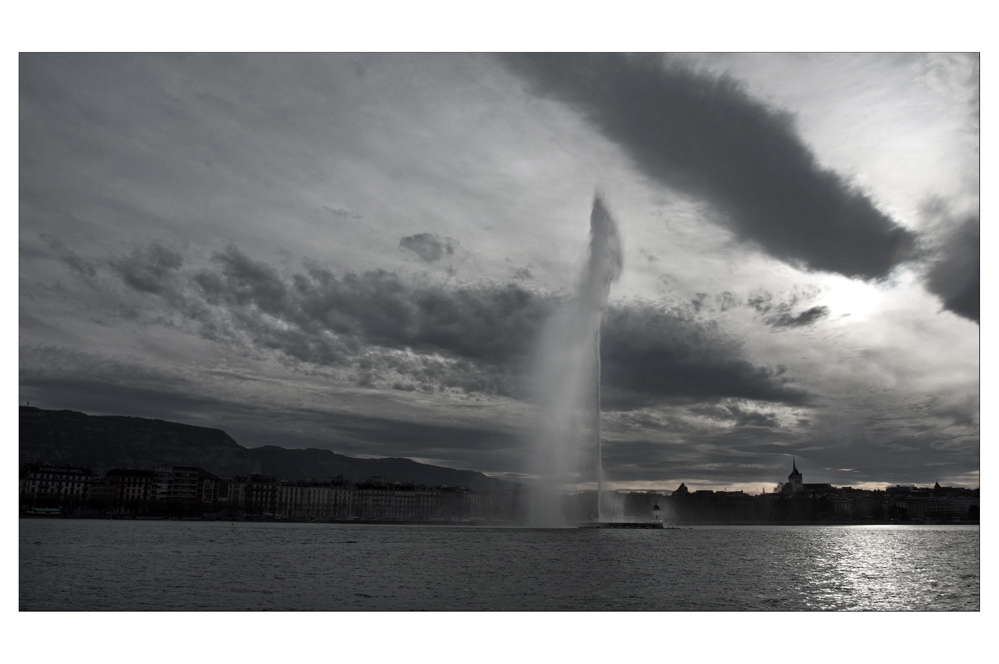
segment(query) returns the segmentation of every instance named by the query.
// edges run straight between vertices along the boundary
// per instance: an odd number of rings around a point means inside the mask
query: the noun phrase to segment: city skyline
[[[222,428],[243,446],[321,447],[352,456],[399,456],[522,482],[532,424],[529,372],[538,327],[571,291],[587,246],[587,217],[597,188],[621,226],[625,269],[612,290],[603,328],[604,466],[613,489],[727,488],[757,492],[792,456],[811,481],[858,487],[900,484],[979,486],[979,289],[978,56],[960,54],[712,55],[20,55],[19,399],[41,407],[147,417]]]

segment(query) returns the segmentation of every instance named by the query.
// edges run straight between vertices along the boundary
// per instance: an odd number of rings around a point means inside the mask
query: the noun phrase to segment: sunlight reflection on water
[[[980,610],[979,533],[978,526],[700,527],[658,531],[486,529],[402,526],[249,523],[20,520],[19,603],[22,610],[642,610]]]

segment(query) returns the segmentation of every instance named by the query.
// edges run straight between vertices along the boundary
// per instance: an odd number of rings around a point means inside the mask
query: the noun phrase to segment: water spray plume
[[[597,520],[603,517],[600,410],[600,325],[612,283],[619,278],[623,264],[622,244],[616,224],[598,193],[594,198],[591,220],[589,252],[575,293],[544,326],[535,357],[535,400],[539,408],[534,471],[544,482],[535,492],[531,503],[530,518],[533,525],[546,526],[566,525],[567,520],[559,502],[567,487],[591,478],[596,480],[598,489]]]
[[[591,240],[589,254],[580,285],[580,296],[588,302],[593,309],[602,312],[606,306],[611,284],[619,278],[623,265],[623,257],[620,237],[616,223],[609,213],[601,198],[598,194],[594,200],[591,216]]]

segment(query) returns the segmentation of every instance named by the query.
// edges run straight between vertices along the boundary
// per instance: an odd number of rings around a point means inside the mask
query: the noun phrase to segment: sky
[[[361,54],[22,54],[19,59],[19,400],[34,406],[163,419],[223,429],[244,446],[320,447],[355,456],[397,456],[526,482],[537,411],[530,399],[537,342],[544,324],[571,296],[587,254],[590,210],[597,190],[618,223],[625,261],[612,289],[602,328],[604,471],[611,485],[624,489],[725,488],[760,492],[787,478],[793,457],[805,481],[871,487],[902,483],[978,486],[980,461],[979,316],[979,59],[975,54]]]

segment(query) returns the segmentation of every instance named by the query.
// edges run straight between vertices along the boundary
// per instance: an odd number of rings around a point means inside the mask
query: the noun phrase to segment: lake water
[[[392,610],[581,610],[727,611],[793,610],[980,610],[980,543],[978,526],[876,526],[692,527],[673,530],[555,530],[377,525],[20,519],[19,600],[20,610],[304,610],[337,611]]]

